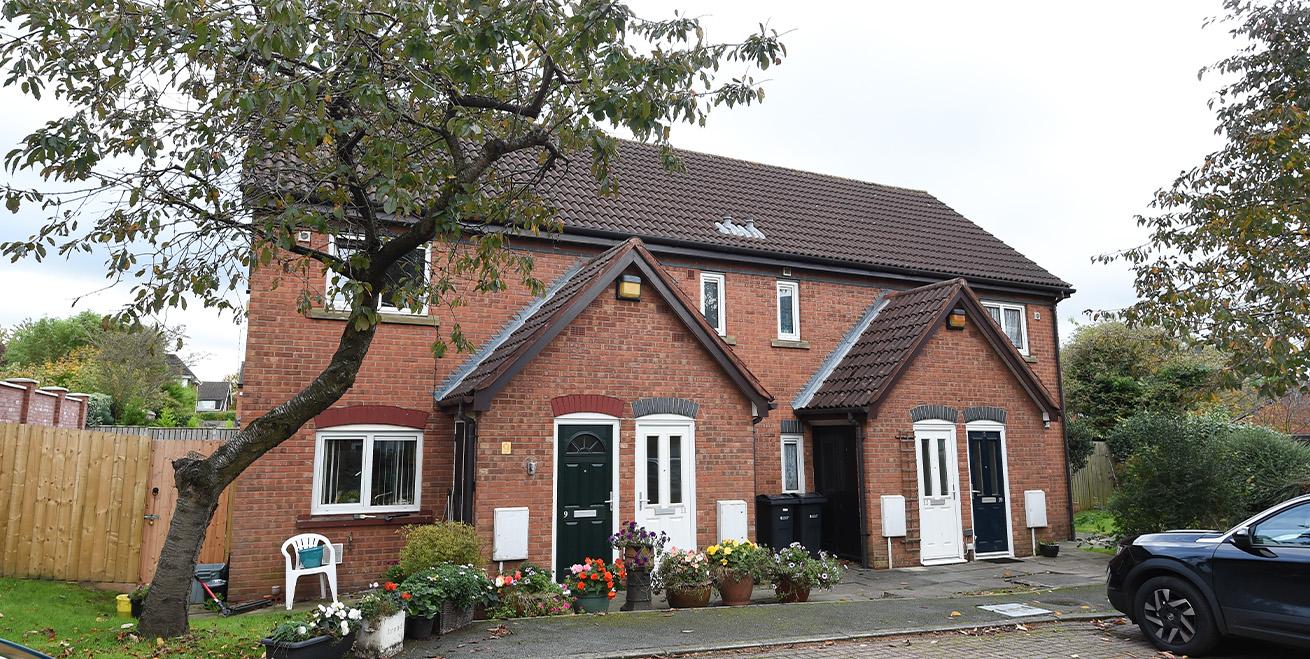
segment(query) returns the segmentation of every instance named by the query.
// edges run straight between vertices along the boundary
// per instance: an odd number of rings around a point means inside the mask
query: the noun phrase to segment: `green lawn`
[[[1118,532],[1113,518],[1109,512],[1102,509],[1090,509],[1076,513],[1074,518],[1075,530],[1079,533],[1106,535],[1113,535]]]
[[[135,625],[124,629],[123,624],[136,623],[132,618],[119,618],[115,612],[115,594],[61,582],[0,578],[0,637],[25,645],[57,657],[263,657],[263,649],[257,641],[278,622],[290,616],[300,618],[304,613],[289,613],[281,609],[267,609],[228,618],[213,616],[191,617],[191,637],[167,641],[139,639],[135,634]]]

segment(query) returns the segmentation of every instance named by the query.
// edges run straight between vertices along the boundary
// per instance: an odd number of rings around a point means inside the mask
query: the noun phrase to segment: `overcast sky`
[[[1202,20],[1220,12],[1220,0],[1075,3],[889,2],[838,3],[755,1],[701,3],[689,13],[703,15],[713,39],[735,39],[761,21],[788,31],[786,65],[768,71],[764,105],[715,113],[706,129],[681,128],[673,133],[678,147],[928,191],[1073,285],[1079,292],[1059,307],[1064,339],[1086,309],[1117,308],[1133,300],[1131,279],[1124,268],[1092,265],[1090,257],[1141,242],[1132,216],[1145,211],[1154,191],[1218,146],[1213,115],[1206,107],[1217,81],[1197,79],[1197,70],[1236,48],[1223,28],[1202,29]],[[129,297],[127,287],[106,291],[98,257],[38,264],[0,262],[0,326],[10,326],[28,317],[70,314],[74,297],[86,295],[77,307],[109,312]],[[189,311],[172,311],[165,321],[186,326],[189,356],[200,378],[217,379],[237,370],[243,349],[243,326],[193,306]],[[58,107],[34,103],[10,89],[0,90],[0,152],[5,152]],[[39,226],[40,214],[0,212],[0,241],[26,235]],[[634,9],[643,16],[666,15],[690,3],[634,0]]]

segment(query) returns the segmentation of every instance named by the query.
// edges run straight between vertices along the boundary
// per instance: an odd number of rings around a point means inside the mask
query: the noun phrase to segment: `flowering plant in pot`
[[[475,605],[489,603],[494,595],[495,587],[481,570],[471,565],[444,564],[418,571],[400,584],[401,596],[407,603],[406,636],[420,640],[429,638],[435,625],[438,633],[443,634],[471,623]]]
[[[583,613],[603,613],[608,612],[610,600],[616,598],[615,580],[616,576],[620,579],[626,576],[621,562],[616,561],[613,568],[602,559],[586,558],[582,564],[574,564],[570,569],[571,574],[566,576],[566,583],[576,600],[576,611]]]
[[[651,571],[654,566],[656,555],[661,552],[669,540],[667,533],[650,531],[639,525],[634,521],[629,521],[621,527],[619,532],[610,536],[610,544],[623,553],[623,562],[627,575],[624,581],[626,598],[622,611],[651,609]]]
[[[798,542],[794,542],[773,554],[769,567],[777,596],[781,602],[802,602],[807,601],[813,588],[829,589],[842,579],[843,569],[840,563],[824,551],[820,551],[817,557],[811,555],[807,549]]]
[[[491,618],[513,618],[558,615],[572,613],[573,607],[569,590],[554,581],[548,571],[529,563],[525,563],[512,573],[498,575],[492,580],[496,588],[495,607],[488,612]]]
[[[706,552],[714,575],[714,582],[725,604],[735,606],[749,604],[755,581],[768,579],[768,551],[748,540],[739,540],[729,539],[707,548]]]
[[[365,594],[356,604],[362,615],[363,624],[355,643],[355,652],[357,656],[374,658],[392,656],[402,649],[405,630],[405,609],[406,601],[402,597],[398,586],[395,582],[387,581],[380,586],[376,583],[371,584],[372,590]]]
[[[340,602],[334,602],[330,605],[320,605],[309,613],[304,621],[288,621],[278,624],[261,643],[266,647],[266,655],[271,659],[339,659],[347,654],[353,645],[354,637],[362,623],[363,614],[359,609],[350,607]]]
[[[683,550],[671,549],[663,554],[654,574],[653,584],[657,592],[666,592],[671,608],[693,608],[707,606],[712,592],[713,581],[709,559],[704,553],[694,550]]]

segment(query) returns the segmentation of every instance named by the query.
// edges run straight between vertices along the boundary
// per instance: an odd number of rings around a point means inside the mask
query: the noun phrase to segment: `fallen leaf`
[[[951,611],[950,613],[950,617],[958,617],[962,615],[962,613],[958,611]]]

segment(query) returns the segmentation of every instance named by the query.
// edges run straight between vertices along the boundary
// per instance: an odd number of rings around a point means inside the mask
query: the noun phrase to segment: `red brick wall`
[[[790,417],[790,401],[883,288],[904,284],[796,269],[785,278],[779,268],[666,257],[663,262],[693,301],[699,301],[699,271],[706,268],[725,273],[727,328],[738,353],[774,396],[779,407],[755,428],[754,448],[734,455],[731,470],[746,470],[754,481],[754,491],[727,497],[748,499],[754,493],[780,490],[779,426]],[[430,392],[469,356],[451,350],[445,359],[434,359],[429,347],[458,323],[468,339],[478,346],[497,333],[532,297],[525,287],[515,284],[496,294],[469,294],[462,305],[433,311],[442,327],[383,324],[353,388],[339,404],[382,404],[421,410],[430,414],[425,436],[422,508],[441,517],[450,481],[452,423],[447,416],[434,410]],[[287,399],[321,371],[337,344],[343,321],[308,318],[294,311],[300,293],[322,294],[324,279],[312,265],[307,275],[295,262],[277,263],[253,271],[243,386],[238,396],[238,418],[246,422]],[[287,537],[312,528],[296,528],[296,518],[309,516],[314,431],[308,426],[249,469],[238,482],[232,546],[234,596],[266,593],[269,586],[281,582],[283,565],[278,546]],[[322,531],[332,539],[348,543],[341,576],[344,589],[370,582],[393,558],[399,542],[392,527],[346,527]],[[611,385],[622,394],[564,388],[557,377],[549,394],[537,402],[547,407],[523,418],[531,423],[550,422],[548,399],[566,393],[601,393],[623,398],[664,395],[695,398],[660,378],[670,376],[661,369],[645,374],[618,367],[621,358],[586,363],[623,379]],[[1028,306],[1028,322],[1034,370],[1056,392],[1054,311],[1048,306]],[[774,284],[779,278],[800,282],[801,336],[809,349],[775,347],[776,301]],[[548,284],[595,249],[524,241],[518,245],[532,250],[536,277]],[[487,438],[517,413],[485,417],[480,430],[484,449],[500,446]],[[700,532],[713,531],[713,496],[701,495]],[[479,519],[489,523],[494,488],[478,486]],[[523,455],[516,451],[504,476],[511,483],[524,478]],[[616,349],[644,340],[631,332]],[[989,298],[1035,303],[1039,300],[984,295]],[[434,249],[433,268],[443,265],[442,251]],[[1064,514],[1051,499],[1050,514],[1055,520]],[[549,474],[548,463],[539,459],[538,476]],[[807,483],[813,485],[811,460],[806,456]],[[313,245],[326,248],[326,239],[316,236]],[[1012,410],[1014,401],[990,402]],[[568,329],[557,343],[576,336]],[[623,433],[632,432],[631,421],[625,421]],[[509,389],[524,382],[522,374]],[[1056,424],[1049,436],[1059,437]],[[533,528],[543,528],[534,516]],[[456,282],[465,291],[469,282]],[[1014,400],[1027,400],[1019,391]]]
[[[598,394],[626,401],[619,436],[619,522],[634,516],[634,421],[630,402],[649,395],[687,398],[701,404],[695,423],[698,542],[702,547],[717,541],[716,500],[754,498],[750,402],[706,352],[687,332],[668,306],[648,287],[639,302],[620,301],[603,294],[588,308],[495,398],[479,427],[477,518],[481,535],[491,547],[493,510],[498,507],[529,506],[530,560],[549,566],[553,512],[553,426],[552,397],[568,394]],[[537,462],[536,476],[528,476],[524,464],[530,459]],[[512,454],[500,454],[501,441],[512,442]]]
[[[26,423],[37,425],[46,425],[51,426],[56,425],[55,410],[58,399],[58,395],[38,390],[32,393],[29,402]]]
[[[940,404],[956,408],[960,414],[956,428],[956,445],[960,483],[962,528],[972,527],[966,433],[963,411],[966,407],[991,406],[1007,410],[1005,431],[1010,489],[1009,496],[1015,553],[1019,556],[1031,555],[1030,536],[1025,526],[1023,490],[1036,489],[1046,490],[1049,527],[1038,531],[1039,540],[1067,538],[1071,526],[1067,515],[1068,493],[1064,470],[1065,456],[1061,425],[1058,421],[1044,429],[1042,413],[976,328],[977,319],[971,318],[965,331],[938,330],[886,397],[877,415],[866,424],[865,457],[870,560],[879,566],[886,566],[886,540],[881,534],[880,495],[899,494],[906,496],[908,539],[894,539],[895,565],[918,564],[917,486],[913,452],[903,451],[898,435],[914,432],[909,410],[920,404]]]

